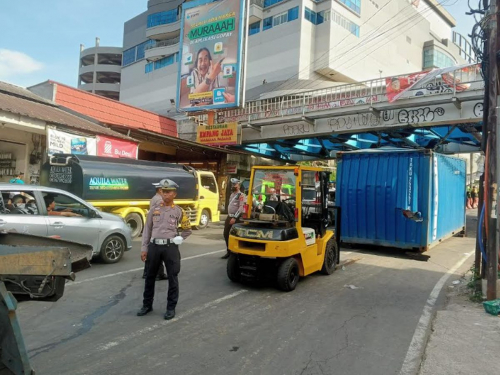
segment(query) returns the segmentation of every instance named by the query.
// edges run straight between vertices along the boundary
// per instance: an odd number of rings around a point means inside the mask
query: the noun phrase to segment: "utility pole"
[[[500,40],[498,33],[497,18],[497,10],[500,4],[500,0],[490,0],[490,6],[487,13],[489,29],[488,44],[488,81],[485,89],[488,90],[487,151],[487,161],[488,167],[486,171],[488,184],[485,186],[487,198],[487,204],[485,214],[485,220],[488,224],[488,233],[486,254],[487,254],[486,274],[487,284],[486,300],[492,300],[497,298],[498,246],[498,226],[500,222],[497,218],[498,217],[497,194],[498,178],[500,175],[497,171],[497,153],[500,148],[500,139],[497,139],[497,128],[499,125],[497,122],[498,91],[498,69],[497,62],[498,40]]]

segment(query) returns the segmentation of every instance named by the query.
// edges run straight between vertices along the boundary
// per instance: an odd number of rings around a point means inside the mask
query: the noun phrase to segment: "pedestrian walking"
[[[164,204],[163,203],[162,189],[159,185],[159,183],[155,183],[157,184],[153,184],[156,188],[156,192],[155,196],[151,199],[149,209],[149,212],[157,207],[159,207]],[[157,275],[157,280],[165,280],[168,278],[165,272],[164,264],[162,261],[159,267]],[[148,263],[147,259],[145,263],[142,279],[146,279],[147,270],[149,261]]]
[[[240,219],[243,213],[243,208],[246,201],[246,197],[244,193],[240,191],[241,186],[241,182],[236,178],[231,178],[232,188],[232,193],[229,199],[228,210],[228,215],[225,221],[223,234],[226,244],[227,251],[225,255],[220,258],[225,259],[229,258],[230,253],[228,248],[229,234],[232,226],[236,223],[241,222]]]
[[[471,207],[476,208],[478,207],[478,197],[477,190],[476,186],[473,186],[471,193],[472,202],[473,206]]]
[[[191,233],[191,225],[185,212],[179,206],[175,205],[174,200],[177,194],[178,185],[170,179],[161,180],[158,186],[162,189],[163,203],[149,211],[143,233],[141,252],[141,260],[148,262],[142,308],[138,311],[137,316],[144,316],[153,310],[153,305],[155,289],[155,278],[162,261],[166,264],[168,281],[167,308],[164,317],[167,320],[174,318],[179,295],[179,288],[178,275],[180,271],[181,261],[179,246]],[[181,226],[181,234],[178,233],[179,222]]]
[[[473,202],[472,201],[471,191],[470,188],[467,188],[466,195],[466,209],[472,209]]]

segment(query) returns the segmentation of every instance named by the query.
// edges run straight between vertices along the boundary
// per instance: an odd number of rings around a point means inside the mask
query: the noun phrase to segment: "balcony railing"
[[[147,45],[146,45],[145,49],[148,50],[153,48],[157,48],[162,47],[172,46],[179,43],[180,41],[180,37],[175,37],[177,38],[167,39],[168,40],[154,41],[154,42]]]

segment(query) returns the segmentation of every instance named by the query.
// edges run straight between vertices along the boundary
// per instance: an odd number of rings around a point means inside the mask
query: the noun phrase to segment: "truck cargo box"
[[[376,150],[340,153],[338,161],[336,202],[342,209],[342,229],[341,234],[343,242],[388,246],[409,249],[415,248],[424,251],[446,238],[465,230],[466,172],[466,162],[462,159],[435,153],[429,150],[396,150]]]
[[[176,200],[188,199],[192,200],[197,199],[197,180],[194,169],[190,169],[182,165],[167,163],[125,159],[117,159],[84,155],[72,155],[61,154],[51,157],[51,161],[46,163],[42,166],[40,180],[42,185],[58,188],[68,191],[88,201],[137,200],[151,199],[155,194],[154,184],[165,178],[171,179],[179,185]]]

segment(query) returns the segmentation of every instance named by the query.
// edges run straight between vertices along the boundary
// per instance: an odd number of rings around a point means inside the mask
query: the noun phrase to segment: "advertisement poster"
[[[386,94],[389,102],[391,103],[395,101],[412,88],[423,78],[429,74],[429,72],[420,72],[404,76],[394,77],[390,77],[386,78]]]
[[[199,126],[197,129],[197,142],[206,145],[216,146],[229,145],[234,145],[238,144],[237,133],[238,126],[236,122],[232,123],[219,124],[208,126]]]
[[[245,0],[222,0],[214,2],[210,0],[199,0],[183,3],[182,17],[177,102],[178,109],[182,111],[197,111],[238,107],[243,100],[244,81],[242,73],[244,68],[244,56],[246,28],[245,21],[246,17]]]
[[[65,153],[66,154],[95,155],[96,155],[96,139],[94,138],[81,136],[68,133],[48,128],[47,131],[47,149],[49,155]]]
[[[100,156],[116,158],[126,158],[137,159],[138,147],[136,143],[131,142],[103,136],[96,136],[97,140],[97,156]]]

